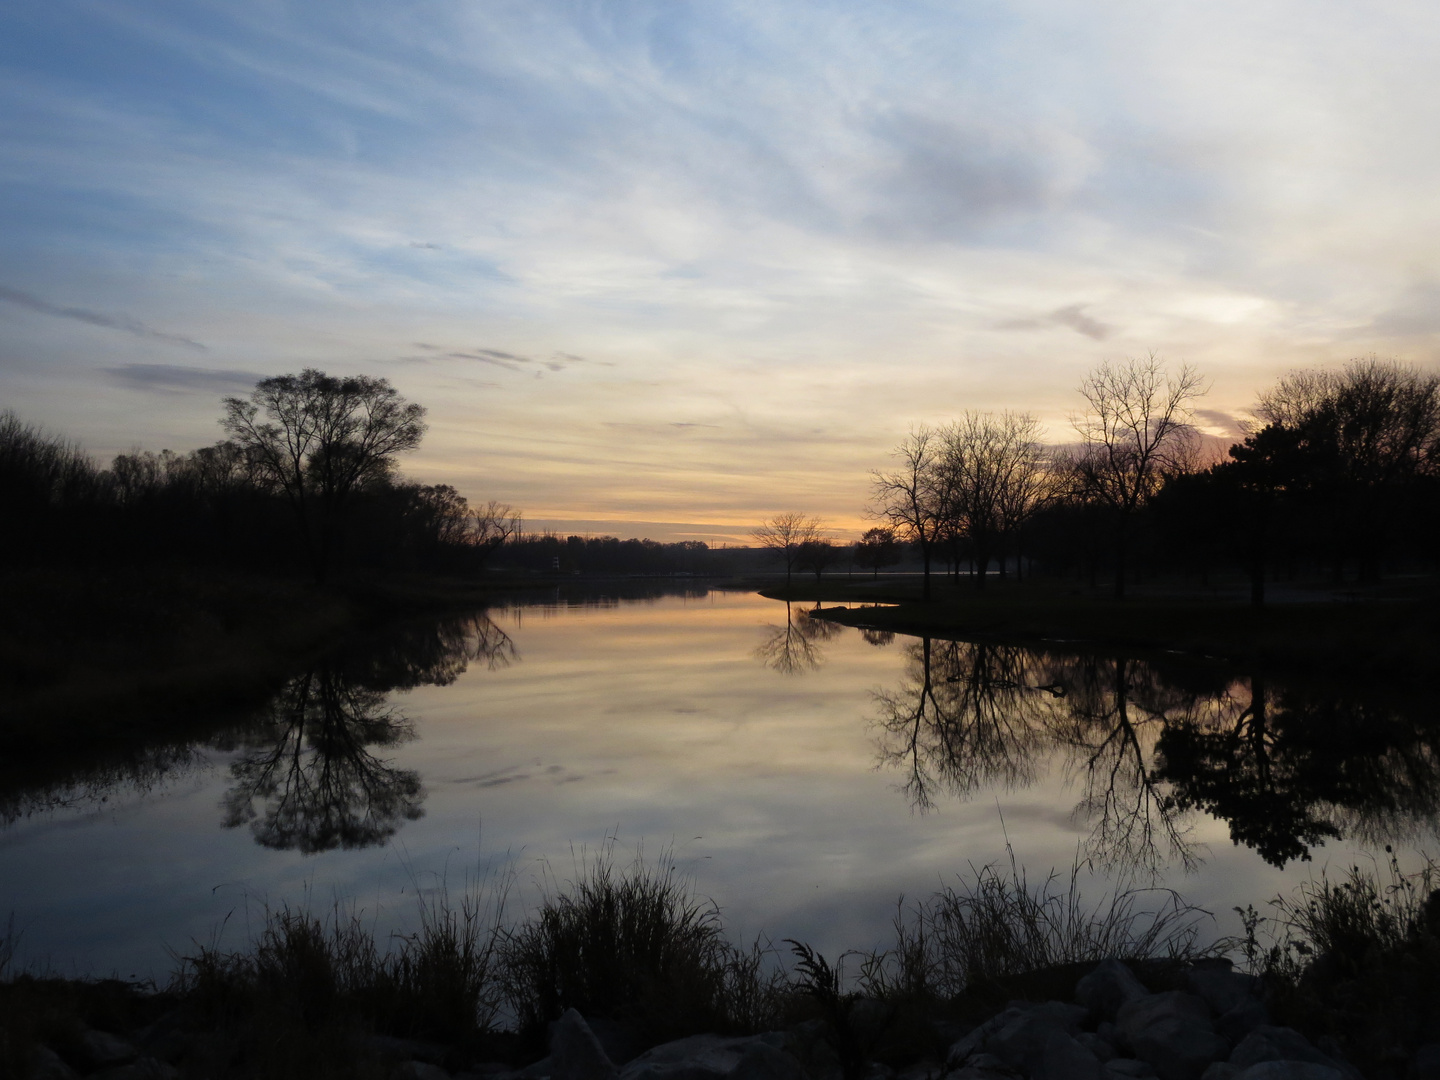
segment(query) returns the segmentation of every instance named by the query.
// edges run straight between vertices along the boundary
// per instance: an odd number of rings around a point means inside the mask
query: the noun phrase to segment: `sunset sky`
[[[1080,378],[1099,361],[1149,354],[1196,365],[1211,383],[1198,422],[1226,436],[1259,390],[1285,371],[1374,353],[1434,368],[1440,334],[1440,4],[1414,2],[839,2],[784,0],[247,3],[9,0],[0,22],[0,405],[105,457],[133,447],[184,450],[218,440],[219,397],[304,366],[382,376],[429,409],[430,431],[406,474],[521,507],[530,526],[664,538],[741,539],[762,516],[797,508],[860,529],[871,470],[911,426],[974,409],[1029,408],[1064,442]]]

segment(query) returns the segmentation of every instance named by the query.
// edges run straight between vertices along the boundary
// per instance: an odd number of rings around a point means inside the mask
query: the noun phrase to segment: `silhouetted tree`
[[[390,479],[398,455],[417,447],[425,429],[423,407],[405,401],[386,379],[366,376],[333,377],[312,368],[298,374],[262,379],[248,398],[226,397],[222,425],[255,464],[261,475],[285,495],[295,512],[307,553],[317,580],[323,580],[331,567],[350,500],[364,485]]]
[[[843,550],[826,538],[816,538],[805,542],[800,545],[795,564],[797,569],[813,571],[818,583],[821,579],[824,571],[839,561],[843,555]]]
[[[975,569],[976,587],[982,589],[990,562],[998,554],[1003,558],[1003,543],[1034,511],[1042,494],[1044,470],[1037,436],[1038,422],[1030,414],[966,412],[959,421],[940,430],[943,447],[937,462],[937,486],[943,530],[957,545],[968,542]]]
[[[797,512],[785,512],[763,522],[751,535],[758,545],[773,552],[785,565],[788,586],[793,571],[799,563],[805,546],[821,541],[823,524],[820,519]]]
[[[872,577],[878,578],[878,569],[898,564],[902,557],[900,546],[896,541],[894,530],[887,527],[875,527],[865,531],[854,549],[854,560],[860,567],[872,569]]]
[[[1125,596],[1128,548],[1134,518],[1161,486],[1167,476],[1185,470],[1194,457],[1195,432],[1190,423],[1189,403],[1205,390],[1202,380],[1188,364],[1171,376],[1161,361],[1153,355],[1145,359],[1103,364],[1086,376],[1079,389],[1087,404],[1085,412],[1071,419],[1082,445],[1069,463],[1079,494],[1105,507],[1113,517],[1114,589],[1117,599]]]
[[[873,471],[872,476],[872,496],[871,513],[887,523],[897,537],[916,544],[921,554],[923,571],[922,597],[928,601],[931,597],[930,571],[935,546],[944,533],[946,505],[938,465],[943,452],[942,439],[932,430],[923,426],[912,431],[893,453],[899,465],[893,472]]]
[[[1302,502],[1322,509],[1333,545],[1337,576],[1347,556],[1355,559],[1362,580],[1378,580],[1384,551],[1417,492],[1431,490],[1420,482],[1440,473],[1440,377],[1398,363],[1373,358],[1353,361],[1340,371],[1303,371],[1291,373],[1262,396],[1255,412],[1269,423],[1237,458],[1244,475],[1279,473],[1288,483],[1290,512],[1300,512]]]

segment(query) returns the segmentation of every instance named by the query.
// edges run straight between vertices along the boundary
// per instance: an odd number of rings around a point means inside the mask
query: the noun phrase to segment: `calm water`
[[[506,866],[518,872],[511,913],[534,903],[543,877],[570,877],[579,851],[618,836],[620,851],[664,851],[720,904],[733,936],[801,937],[829,952],[883,944],[898,895],[921,896],[968,866],[1006,859],[1006,839],[1033,876],[1089,859],[1096,896],[1117,879],[1173,886],[1218,913],[1217,934],[1237,928],[1229,909],[1286,891],[1327,863],[1338,868],[1394,843],[1405,853],[1436,849],[1435,807],[1440,803],[1440,731],[1431,704],[1384,687],[1282,683],[1211,666],[1085,656],[1060,643],[1045,651],[883,635],[836,627],[755,594],[694,592],[627,600],[559,596],[403,630],[297,674],[267,708],[193,746],[157,748],[148,757],[41,790],[6,793],[0,839],[0,916],[13,909],[23,959],[64,972],[162,977],[193,940],[240,945],[266,904],[351,902],[383,929],[413,925],[416,893]]]

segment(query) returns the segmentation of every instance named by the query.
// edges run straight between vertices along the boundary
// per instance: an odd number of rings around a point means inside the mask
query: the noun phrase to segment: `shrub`
[[[504,947],[505,989],[522,1032],[534,1040],[543,1033],[545,1024],[573,1007],[586,1016],[621,1020],[646,1045],[704,1031],[753,1030],[763,1025],[773,1010],[779,981],[762,975],[764,949],[739,950],[725,939],[717,906],[696,896],[662,852],[660,867],[648,865],[640,857],[622,873],[615,868],[610,844],[586,864],[567,890],[545,898],[537,915],[509,935]]]

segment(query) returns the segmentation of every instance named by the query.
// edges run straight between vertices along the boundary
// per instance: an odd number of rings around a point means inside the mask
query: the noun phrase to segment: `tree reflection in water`
[[[1234,842],[1250,847],[1275,866],[1310,857],[1311,847],[1346,835],[1376,845],[1435,831],[1440,800],[1440,726],[1420,699],[1363,690],[1290,686],[1277,691],[1259,676],[1243,678],[1125,658],[1086,657],[1012,646],[921,638],[906,645],[906,670],[898,687],[875,692],[880,763],[905,773],[902,788],[918,811],[932,809],[941,790],[963,799],[989,786],[1013,789],[1033,784],[1055,760],[1081,789],[1074,815],[1090,826],[1083,853],[1108,867],[1153,875],[1174,862],[1189,870],[1199,862],[1189,824],[1194,810],[1226,820]]]
[[[835,637],[841,631],[838,626],[822,619],[812,617],[808,612],[794,608],[786,601],[786,626],[767,625],[768,636],[754,651],[754,656],[767,667],[786,675],[798,674],[819,669],[824,664],[824,652],[820,644]]]
[[[1418,839],[1421,832],[1435,833],[1440,796],[1440,729],[1427,702],[1372,687],[1362,698],[1338,688],[1286,687],[1277,690],[1257,675],[1249,680],[1248,691],[1206,714],[1166,728],[1159,741],[1160,777],[1172,784],[1178,805],[1198,808],[1230,822],[1232,840],[1255,849],[1277,867],[1293,859],[1309,859],[1311,846],[1348,835],[1372,844]]]
[[[484,661],[491,670],[509,664],[517,655],[512,640],[483,613],[409,628],[364,650],[321,663],[290,680],[256,720],[233,744],[245,751],[230,767],[231,785],[222,801],[227,829],[248,824],[257,841],[266,847],[311,853],[338,848],[360,848],[384,842],[406,821],[422,817],[425,792],[419,775],[371,752],[415,738],[414,723],[388,701],[388,691],[430,684],[449,685],[473,662]]]

